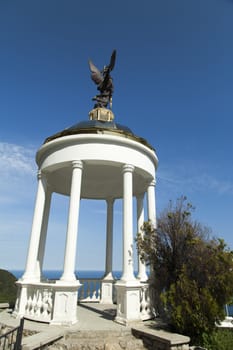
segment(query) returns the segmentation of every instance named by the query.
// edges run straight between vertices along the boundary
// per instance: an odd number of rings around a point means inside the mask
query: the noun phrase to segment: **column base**
[[[140,272],[137,276],[137,278],[140,282],[145,283],[148,281],[148,277],[146,273],[141,273],[140,275]]]
[[[115,285],[116,290],[117,294],[117,314],[115,320],[117,322],[124,325],[128,325],[132,323],[141,321],[140,308],[140,292],[141,286],[138,280],[125,282],[120,280]]]
[[[20,279],[20,281],[23,281],[25,283],[39,283],[41,280],[41,275],[36,275],[25,273],[24,273]]]
[[[101,298],[100,303],[105,304],[113,304],[113,286],[115,282],[114,278],[113,278],[112,274],[110,274],[103,278],[103,279],[101,283]]]
[[[60,288],[55,291],[54,295],[53,316],[50,323],[52,325],[62,325],[69,326],[74,324],[78,322],[77,315],[77,306],[78,294],[78,290],[72,286],[68,287],[70,288]]]
[[[73,283],[74,281],[74,284],[77,280],[76,277],[74,273],[72,274],[64,274],[63,272],[63,274],[57,282],[60,281],[62,283]]]

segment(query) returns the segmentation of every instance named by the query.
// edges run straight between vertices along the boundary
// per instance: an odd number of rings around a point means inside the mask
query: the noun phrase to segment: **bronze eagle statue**
[[[91,77],[97,86],[97,88],[100,92],[101,93],[92,98],[92,100],[96,101],[94,108],[105,108],[109,105],[111,109],[112,107],[112,96],[114,88],[113,85],[113,80],[110,74],[110,73],[113,69],[115,65],[116,55],[116,50],[113,50],[110,60],[110,61],[109,65],[103,67],[101,71],[95,66],[91,60],[88,61],[91,73]]]

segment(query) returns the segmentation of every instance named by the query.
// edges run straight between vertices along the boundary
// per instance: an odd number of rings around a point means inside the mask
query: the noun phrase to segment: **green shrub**
[[[15,302],[16,300],[17,292],[17,288],[15,283],[16,281],[16,277],[8,271],[0,269],[0,303],[9,303],[10,305],[10,307],[14,307]]]
[[[203,334],[202,339],[202,343],[201,345],[209,350],[232,350],[233,348],[233,330],[229,329],[218,329],[209,335],[207,334]]]
[[[233,289],[233,253],[222,239],[211,238],[210,230],[199,223],[192,220],[191,213],[194,208],[191,204],[186,202],[186,197],[179,198],[175,205],[171,202],[167,209],[158,218],[156,229],[150,222],[145,223],[137,238],[138,247],[141,257],[151,268],[150,282],[151,302],[156,313],[168,323],[174,331],[190,336],[193,344],[202,339],[202,334],[215,334],[216,324],[224,319],[224,306],[231,301]]]

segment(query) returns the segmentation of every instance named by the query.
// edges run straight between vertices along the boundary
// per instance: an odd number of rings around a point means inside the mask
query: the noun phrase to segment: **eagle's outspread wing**
[[[98,85],[102,83],[104,79],[103,75],[102,74],[99,70],[93,63],[91,60],[88,60],[91,73],[91,77],[94,82]]]
[[[110,61],[109,66],[108,66],[110,71],[112,71],[115,65],[116,55],[116,50],[113,50]]]

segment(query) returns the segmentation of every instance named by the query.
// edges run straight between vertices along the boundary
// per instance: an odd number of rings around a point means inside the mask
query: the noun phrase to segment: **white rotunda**
[[[102,280],[100,297],[99,302],[109,304],[115,301],[117,305],[116,321],[124,324],[149,318],[148,300],[146,300],[147,280],[146,267],[139,259],[137,276],[133,275],[135,270],[133,255],[134,238],[133,225],[133,197],[137,202],[137,229],[139,233],[143,222],[149,220],[155,225],[156,217],[155,192],[157,157],[153,148],[148,144],[146,140],[137,136],[128,128],[113,122],[113,114],[110,110],[103,108],[96,108],[90,112],[90,120],[79,123],[46,139],[44,143],[37,152],[36,159],[38,167],[38,186],[32,227],[25,272],[18,282],[18,296],[14,313],[16,316],[52,324],[71,324],[76,323],[79,317],[76,309],[79,290],[81,285],[75,274],[76,267],[75,262],[78,245],[78,228],[80,199],[92,199],[103,200],[107,202],[106,225],[106,259],[105,274]],[[67,222],[66,244],[64,248],[64,267],[60,280],[50,281],[44,279],[42,272],[51,199],[53,192],[70,197],[70,201]],[[122,261],[122,274],[120,280],[115,281],[112,274],[113,230],[114,200],[121,199],[123,204],[122,220],[123,224],[122,231],[123,252]],[[144,217],[145,204],[148,217]],[[113,289],[116,295],[116,301],[113,297]]]

